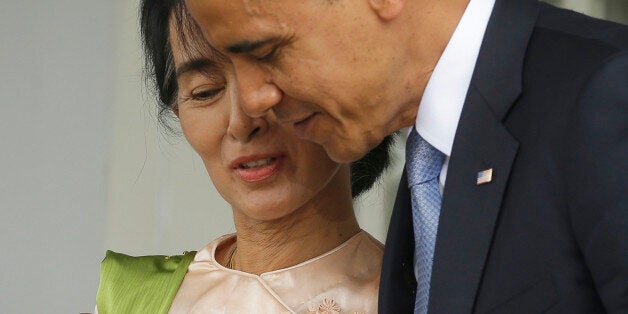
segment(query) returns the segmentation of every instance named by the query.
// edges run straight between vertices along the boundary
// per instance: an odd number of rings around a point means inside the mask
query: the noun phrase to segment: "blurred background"
[[[143,63],[138,37],[137,0],[91,1],[68,0],[52,1],[4,1],[0,2],[0,90],[2,115],[0,119],[0,250],[0,313],[76,313],[93,311],[99,276],[99,265],[106,249],[137,255],[148,254],[178,254],[185,250],[199,249],[217,236],[234,231],[230,209],[213,188],[202,164],[181,136],[165,134],[156,123],[153,97],[144,84],[141,68]],[[383,242],[403,161],[403,150],[397,146],[395,152],[397,161],[376,188],[355,203],[361,226]],[[595,16],[626,23],[628,19],[628,0],[564,0],[549,2]]]

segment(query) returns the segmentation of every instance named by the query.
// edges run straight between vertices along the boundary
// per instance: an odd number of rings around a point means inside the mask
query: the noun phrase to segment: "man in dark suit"
[[[409,155],[390,224],[380,288],[379,308],[381,313],[569,313],[628,312],[628,54],[628,28],[559,9],[533,0],[301,0],[189,0],[185,1],[210,42],[232,59],[244,110],[253,117],[274,113],[283,123],[291,123],[301,137],[321,144],[336,162],[356,160],[394,131],[411,125],[409,152],[426,143],[429,148]],[[408,182],[416,169],[437,169],[425,191],[414,192],[418,184]],[[420,163],[437,161],[427,166]]]

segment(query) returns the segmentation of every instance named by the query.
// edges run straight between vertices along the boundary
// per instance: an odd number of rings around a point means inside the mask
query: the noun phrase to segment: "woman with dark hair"
[[[377,292],[383,249],[382,244],[360,229],[353,212],[352,198],[369,189],[388,164],[388,148],[392,140],[388,138],[363,159],[351,165],[334,163],[320,146],[297,138],[289,126],[280,124],[272,112],[257,118],[249,118],[242,110],[231,64],[205,42],[181,1],[143,0],[141,6],[141,27],[148,72],[158,92],[162,116],[171,112],[177,117],[186,138],[201,158],[214,185],[227,202],[232,206],[236,233],[220,237],[199,251],[171,257],[157,256],[133,257],[109,251],[101,267],[101,279],[97,300],[97,311],[101,313],[322,313],[375,313],[377,309]]]

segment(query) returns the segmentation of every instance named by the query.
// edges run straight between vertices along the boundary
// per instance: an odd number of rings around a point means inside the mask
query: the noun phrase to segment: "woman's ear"
[[[171,109],[173,113],[174,113],[177,118],[179,118],[179,111],[178,104],[176,103],[172,105]]]
[[[389,21],[393,20],[399,16],[403,9],[406,2],[406,0],[368,0],[371,8],[380,18],[385,21]]]

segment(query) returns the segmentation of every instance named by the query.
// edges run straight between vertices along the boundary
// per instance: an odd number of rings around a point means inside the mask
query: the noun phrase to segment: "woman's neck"
[[[231,264],[234,269],[254,274],[259,274],[296,265],[327,252],[343,243],[360,231],[353,209],[350,191],[346,195],[331,197],[326,196],[324,192],[317,198],[287,216],[271,221],[257,221],[249,219],[234,209],[234,216],[237,232],[237,249],[231,259]],[[223,252],[224,260],[228,260],[230,254]],[[225,252],[230,252],[232,248],[225,248]]]

